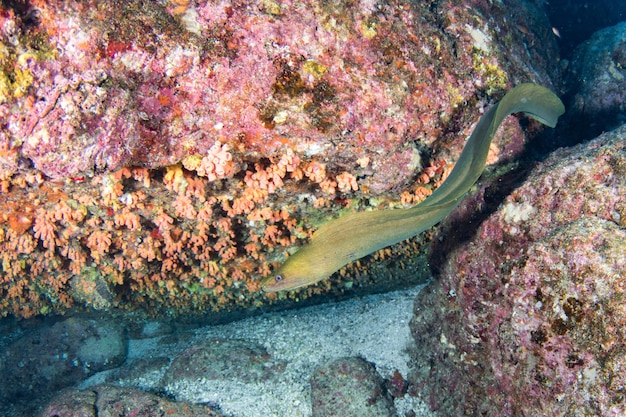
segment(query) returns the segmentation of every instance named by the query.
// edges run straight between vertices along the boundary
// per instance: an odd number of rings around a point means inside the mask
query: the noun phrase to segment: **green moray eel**
[[[565,110],[561,100],[549,90],[536,84],[526,83],[517,86],[508,92],[499,103],[491,107],[481,118],[473,131],[452,171],[443,184],[421,203],[409,209],[396,209],[350,213],[328,222],[315,232],[310,242],[288,258],[276,272],[262,281],[262,289],[267,292],[290,290],[315,283],[329,276],[347,264],[383,248],[399,242],[416,235],[437,224],[455,208],[480,176],[484,168],[490,144],[494,135],[504,118],[513,113],[522,112],[550,127],[555,127],[558,118]]]

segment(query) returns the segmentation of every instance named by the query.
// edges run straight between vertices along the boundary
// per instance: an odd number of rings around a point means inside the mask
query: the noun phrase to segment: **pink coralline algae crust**
[[[507,197],[498,210],[479,226],[473,239],[458,246],[442,267],[440,279],[417,299],[411,327],[416,343],[412,379],[415,394],[422,396],[443,416],[474,415],[523,416],[534,415],[567,416],[620,416],[626,414],[626,333],[626,260],[624,249],[626,245],[626,126],[575,148],[558,151],[531,174],[527,182]]]
[[[31,1],[23,7],[0,5],[0,316],[61,313],[74,308],[145,310],[150,313],[170,315],[251,308],[364,285],[399,270],[414,271],[425,266],[413,258],[430,236],[382,251],[321,283],[289,294],[261,294],[258,281],[284,260],[287,253],[306,242],[319,224],[340,211],[409,206],[424,200],[444,179],[481,112],[513,84],[531,80],[551,87],[556,51],[546,16],[524,2],[512,8],[484,1],[355,3],[248,1],[193,2],[89,1]],[[508,119],[494,142],[489,162],[516,156],[526,139],[515,118]],[[399,256],[387,269],[378,263]],[[542,46],[528,50],[528,42]]]
[[[529,56],[518,57],[514,25],[525,28],[527,44],[535,35],[526,26],[534,24],[543,37],[545,20],[524,8],[503,22],[504,6],[488,6],[474,0],[442,3],[435,10],[398,1],[383,4],[370,1],[340,3],[252,1],[189,2],[186,9],[166,7],[159,2],[119,1],[101,2],[29,1],[36,22],[23,29],[25,17],[5,10],[0,23],[5,44],[11,52],[5,59],[25,76],[0,96],[1,145],[15,152],[14,158],[26,157],[47,176],[55,178],[81,175],[135,165],[153,168],[173,164],[192,154],[204,155],[215,142],[227,143],[235,152],[237,166],[291,149],[302,157],[324,159],[332,173],[346,171],[365,177],[371,191],[377,193],[406,182],[420,166],[419,148],[431,147],[443,132],[466,133],[486,101],[485,93],[497,93],[521,79],[552,85],[545,72],[555,63],[546,61],[554,45],[545,39],[535,41],[546,45],[545,56],[530,56],[538,65],[528,66]],[[20,28],[39,35],[37,44],[27,35],[20,36]],[[34,54],[43,46],[48,54]]]

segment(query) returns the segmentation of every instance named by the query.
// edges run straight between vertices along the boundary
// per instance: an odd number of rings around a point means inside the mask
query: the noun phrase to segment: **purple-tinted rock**
[[[566,79],[570,104],[565,120],[570,131],[581,139],[589,139],[604,131],[612,129],[622,124],[626,119],[626,22],[598,31],[587,41],[577,47],[568,70]]]
[[[395,416],[395,409],[390,395],[387,391],[383,380],[376,370],[374,365],[359,357],[348,357],[335,360],[320,366],[315,370],[311,378],[312,417],[387,417]]]
[[[211,341],[194,345],[183,352],[175,358],[164,376],[164,383],[171,391],[178,391],[180,387],[196,384],[202,381],[218,381],[231,380],[245,383],[258,382],[270,379],[277,372],[282,372],[283,364],[272,357],[261,345],[245,340],[232,340],[216,339]]]
[[[21,159],[30,159],[38,170],[53,178],[82,175],[134,165],[161,167],[175,163],[188,156],[203,155],[216,143],[227,143],[233,151],[236,171],[251,161],[280,156],[287,148],[304,158],[318,157],[329,163],[328,172],[354,172],[371,191],[377,194],[406,183],[420,165],[420,148],[431,148],[444,132],[452,132],[443,143],[458,139],[475,121],[489,97],[518,82],[530,79],[551,87],[556,61],[556,46],[545,15],[529,2],[515,1],[510,5],[477,0],[431,3],[392,1],[380,3],[369,1],[333,3],[247,0],[189,3],[175,9],[164,2],[121,1],[38,1],[29,1],[24,11],[5,6],[0,17],[0,40],[8,45],[0,92],[0,143],[7,152],[4,169],[16,168]]]
[[[527,181],[504,200],[499,209],[480,225],[470,241],[455,244],[441,268],[440,278],[417,298],[411,330],[417,345],[413,355],[413,393],[422,396],[443,416],[481,415],[516,416],[620,416],[626,414],[626,366],[626,280],[626,125],[585,144],[556,152],[531,173]]]
[[[77,318],[71,318],[48,327],[39,328],[10,344],[0,357],[0,373],[4,382],[0,385],[0,399],[9,402],[28,400],[78,383],[94,373],[119,366],[126,359],[127,341],[123,329],[110,321],[100,321]]]
[[[96,391],[90,390],[81,391],[76,389],[69,389],[63,391],[53,398],[44,408],[39,417],[98,417],[95,407],[97,396]]]
[[[217,417],[221,415],[204,406],[181,402],[172,402],[153,394],[130,388],[123,388],[106,386],[97,386],[85,391],[69,390],[60,394],[51,401],[42,412],[39,417],[160,417],[165,416],[188,417]]]

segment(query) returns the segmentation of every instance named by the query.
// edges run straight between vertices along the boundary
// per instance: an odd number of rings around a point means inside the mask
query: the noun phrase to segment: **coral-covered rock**
[[[359,357],[348,357],[338,359],[317,367],[311,378],[312,417],[390,417],[396,415],[391,397],[385,388],[383,380],[372,364]]]
[[[431,146],[445,129],[465,130],[474,120],[461,117],[463,113],[477,114],[476,102],[518,80],[540,77],[539,82],[550,85],[547,73],[551,44],[529,57],[512,27],[516,24],[537,25],[524,34],[531,38],[546,35],[545,18],[520,2],[520,12],[504,20],[504,6],[487,6],[481,2],[463,1],[433,9],[399,1],[322,4],[249,0],[189,3],[175,10],[159,2],[109,0],[104,2],[31,1],[27,10],[5,7],[1,24],[5,51],[0,116],[5,129],[0,142],[18,157],[30,159],[45,175],[57,178],[136,165],[161,168],[193,155],[204,155],[217,143],[225,143],[235,151],[235,167],[242,167],[250,157],[273,157],[290,149],[305,157],[320,156],[334,173],[346,170],[367,177],[370,189],[378,192],[402,183],[420,165],[419,147]],[[355,160],[368,157],[370,163],[360,169]],[[225,177],[233,174],[232,169],[215,173]]]
[[[604,131],[612,129],[622,124],[626,119],[626,21],[615,26],[599,30],[588,40],[577,47],[567,72],[566,80],[568,91],[568,100],[571,104],[565,119],[567,130],[575,133],[576,137],[583,139],[589,139]]]
[[[39,415],[39,417],[133,417],[137,416],[146,417],[158,417],[166,415],[181,417],[220,417],[220,414],[203,405],[199,405],[182,402],[173,402],[156,395],[130,388],[122,388],[105,385],[100,385],[84,391],[74,390],[68,390],[60,394],[52,400]]]
[[[119,366],[126,359],[127,341],[123,329],[110,321],[101,321],[78,318],[71,318],[51,326],[39,327],[10,344],[0,355],[0,373],[3,377],[3,382],[0,386],[0,404],[25,402],[29,402],[65,387],[74,385],[98,372]]]
[[[3,2],[0,8],[0,276],[0,315],[33,316],[80,308],[142,310],[153,315],[203,314],[253,308],[270,303],[299,302],[314,295],[390,287],[426,279],[424,258],[415,261],[429,235],[380,252],[335,275],[334,280],[288,294],[262,295],[259,282],[322,223],[340,211],[405,206],[420,202],[442,181],[482,111],[512,85],[529,80],[551,87],[558,84],[556,47],[545,14],[530,2],[515,0],[510,3],[470,0],[443,2],[368,1],[342,2],[247,0],[201,2],[120,0],[88,1]],[[515,157],[526,139],[516,120],[511,117],[493,143],[490,161]]]
[[[455,244],[443,266],[438,280],[417,298],[411,328],[416,344],[412,377],[414,393],[430,401],[432,407],[445,416],[478,415],[518,416],[536,415],[565,416],[616,416],[626,414],[626,402],[623,391],[626,381],[626,335],[623,330],[626,323],[626,256],[626,126],[572,149],[559,150],[532,172],[526,182],[503,201],[499,209],[479,225],[471,241]],[[444,240],[454,240],[453,231]]]

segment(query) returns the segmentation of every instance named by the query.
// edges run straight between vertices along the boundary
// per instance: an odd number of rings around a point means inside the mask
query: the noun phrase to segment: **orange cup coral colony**
[[[238,177],[234,176],[236,163],[227,145],[216,143],[205,156],[192,155],[178,164],[161,169],[129,168],[78,180],[42,181],[39,173],[29,170],[19,173],[2,172],[5,190],[2,200],[3,215],[0,219],[0,248],[2,263],[2,290],[5,295],[0,302],[1,312],[25,316],[63,310],[79,303],[98,308],[138,306],[140,302],[157,311],[161,308],[176,308],[179,313],[210,308],[218,310],[224,306],[250,305],[251,295],[259,292],[259,278],[268,274],[271,264],[299,239],[306,239],[311,233],[311,225],[296,219],[297,204],[280,204],[279,194],[291,189],[317,189],[307,197],[325,207],[336,195],[336,186],[345,193],[359,188],[355,177],[345,172],[329,178],[320,162],[303,162],[291,150],[265,165],[259,162]],[[324,183],[335,183],[329,190]]]

